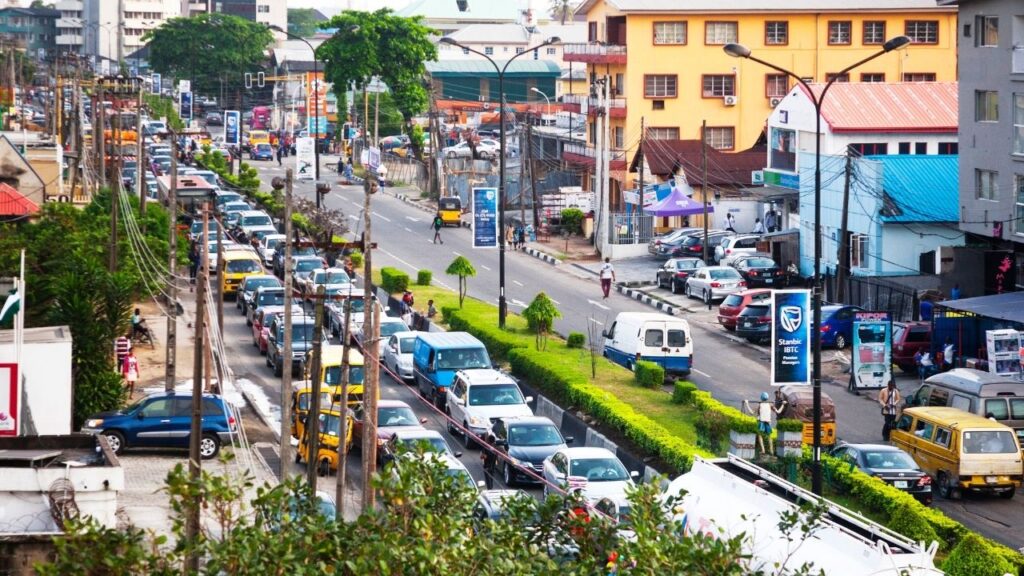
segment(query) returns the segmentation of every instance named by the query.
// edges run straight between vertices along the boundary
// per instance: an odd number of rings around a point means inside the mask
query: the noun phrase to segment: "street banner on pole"
[[[472,188],[472,235],[474,248],[497,248],[498,242],[497,197],[497,189],[492,187],[485,188]]]
[[[224,139],[226,144],[236,146],[240,145],[241,134],[240,125],[240,112],[236,110],[229,110],[224,113],[225,134]]]
[[[892,377],[891,361],[892,357],[892,323],[888,312],[855,312],[854,316],[852,340],[851,371],[849,389],[853,391],[884,388]]]
[[[381,155],[379,147],[369,147],[368,149],[367,160],[366,165],[371,169],[375,171],[380,167],[381,163]]]
[[[11,436],[17,436],[19,428],[19,408],[18,401],[20,396],[19,385],[18,363],[5,363],[0,365],[0,437]]]
[[[773,290],[771,304],[772,317],[771,352],[772,359],[771,386],[798,385],[809,385],[811,381],[811,321],[810,306],[811,294],[809,290]]]
[[[179,92],[179,115],[183,120],[190,121],[192,118],[192,92]]]
[[[162,88],[162,78],[161,74],[157,73],[153,73],[151,76],[151,90],[153,94],[160,95]]]
[[[306,105],[307,127],[311,136],[321,137],[326,135],[327,85],[324,80],[322,72],[315,73],[310,72],[306,74]]]
[[[296,151],[296,178],[300,180],[311,180],[315,179],[315,139],[311,137],[301,137],[296,139],[295,143]]]

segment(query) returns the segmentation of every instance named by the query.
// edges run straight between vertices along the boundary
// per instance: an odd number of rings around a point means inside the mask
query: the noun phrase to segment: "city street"
[[[469,295],[496,303],[498,291],[498,252],[472,249],[469,229],[443,229],[444,245],[431,244],[430,215],[384,192],[373,197],[373,241],[379,245],[374,255],[374,266],[394,266],[415,276],[417,269],[432,269],[436,285],[454,287],[452,279],[443,274],[449,262],[459,254],[468,257],[477,269],[477,276],[468,280]],[[608,300],[601,300],[599,284],[593,275],[570,265],[551,266],[524,253],[506,252],[506,292],[511,312],[519,311],[542,289],[555,301],[564,316],[555,322],[558,332],[585,332],[588,321],[602,327],[610,324],[618,312],[654,310],[636,301],[614,293]],[[712,391],[716,398],[740,408],[744,399],[752,400],[768,388],[769,349],[732,342],[717,323],[713,311],[680,312],[690,323],[693,335],[695,366],[690,379],[703,389]],[[969,496],[963,501],[936,500],[936,506],[966,525],[1015,548],[1024,547],[1024,533],[1006,529],[1018,524],[1024,513],[1023,501]],[[845,383],[823,383],[823,389],[836,403],[838,437],[849,442],[880,442],[881,417],[874,395],[853,396],[846,391]],[[278,406],[279,382],[264,365],[247,337],[243,318],[226,312],[229,352],[239,352],[233,366],[238,375],[249,378],[266,390],[272,406]],[[327,207],[343,210],[352,223],[352,231],[359,231],[364,198],[362,187],[335,185],[324,201]],[[439,416],[426,414],[406,387],[387,381],[381,397],[396,397],[409,402],[420,415],[431,417],[431,425],[445,432]],[[276,162],[251,162],[267,185],[274,176],[284,176],[284,168],[294,163],[294,157],[285,158],[285,167],[278,167]],[[462,457],[476,479],[483,478],[475,450]],[[322,156],[322,179],[336,182],[337,175],[325,166],[336,161],[332,156]],[[295,196],[313,197],[313,181],[296,182]],[[917,384],[914,378],[901,378],[898,383],[905,393]],[[823,357],[828,361],[835,351],[825,350]]]

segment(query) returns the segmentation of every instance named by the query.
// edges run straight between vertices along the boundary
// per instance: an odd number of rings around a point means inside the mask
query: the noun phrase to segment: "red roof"
[[[702,164],[703,146],[701,140],[661,140],[645,139],[643,148],[644,158],[650,172],[655,175],[667,178],[679,171],[684,172],[690,186],[702,186],[703,171]],[[767,151],[764,147],[756,147],[738,152],[723,152],[708,146],[708,184],[714,186],[738,188],[751,185],[752,171],[764,169]],[[639,156],[635,154],[629,168],[630,172],[637,172]]]
[[[9,185],[0,182],[0,217],[17,217],[35,214],[39,212],[39,207],[33,202]]]
[[[956,133],[958,129],[958,86],[956,82],[857,83],[836,82],[830,88],[823,105],[822,116],[834,133],[851,132],[905,132],[928,133]],[[824,84],[811,84],[816,97],[821,94]]]

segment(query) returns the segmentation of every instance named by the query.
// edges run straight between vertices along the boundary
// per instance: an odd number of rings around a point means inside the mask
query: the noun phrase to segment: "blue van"
[[[127,448],[137,447],[162,448],[188,448],[191,429],[192,393],[178,393],[165,391],[150,395],[121,410],[96,414],[87,419],[82,429],[85,433],[105,436],[111,449],[118,455]],[[202,394],[200,456],[204,459],[210,459],[217,455],[222,445],[231,443],[233,434],[238,433],[236,420],[223,398],[213,394]]]
[[[469,369],[492,368],[487,350],[478,339],[466,332],[436,332],[418,334],[413,348],[414,379],[421,394],[433,400],[436,404],[444,401],[447,388],[452,384],[456,371]]]

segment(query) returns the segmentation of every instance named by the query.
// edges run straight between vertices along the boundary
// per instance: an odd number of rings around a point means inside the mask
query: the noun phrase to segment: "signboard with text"
[[[474,248],[498,248],[497,188],[488,187],[486,188],[472,188],[472,235]]]
[[[850,386],[851,391],[866,389],[883,389],[892,377],[892,324],[890,315],[886,312],[870,312],[864,311],[854,313],[852,344]]]
[[[162,90],[162,75],[158,73],[153,73],[151,76],[151,90],[153,94],[160,94]]]
[[[192,92],[179,92],[179,115],[181,119],[188,121],[192,119]]]
[[[315,179],[315,140],[311,137],[300,137],[295,140],[296,154],[296,178],[299,180],[311,180]]]
[[[811,295],[810,290],[773,290],[771,302],[772,318],[771,347],[771,386],[798,385],[809,385],[811,381],[811,365],[810,361],[811,343],[811,327],[812,319],[810,307]]]
[[[326,135],[327,97],[327,84],[324,80],[322,71],[315,74],[309,71],[306,75],[305,83],[306,87],[306,105],[307,127],[311,136],[320,137]]]
[[[19,423],[20,415],[18,402],[20,397],[18,364],[12,363],[0,363],[0,437],[17,436],[19,431]]]
[[[228,110],[224,112],[224,122],[225,130],[224,139],[226,144],[236,146],[240,145],[241,137],[240,112],[236,110]]]

